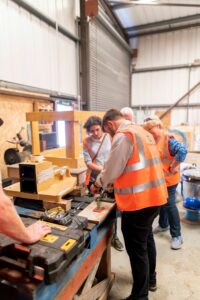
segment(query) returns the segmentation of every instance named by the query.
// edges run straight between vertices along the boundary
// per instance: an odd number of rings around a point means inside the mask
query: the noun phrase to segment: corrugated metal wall
[[[125,106],[129,106],[130,102],[130,53],[118,42],[116,38],[112,36],[96,18],[89,23],[89,109],[92,110],[104,111],[113,108],[119,109]]]
[[[0,0],[0,36],[1,40],[0,47],[0,80],[10,81],[21,84],[63,92],[76,96],[78,94],[77,87],[78,74],[77,67],[77,55],[75,42],[71,40],[46,24],[11,1],[9,0]],[[28,3],[35,6],[39,10],[46,14],[67,29],[73,33],[76,31],[75,24],[75,19],[77,11],[77,5],[78,1],[68,0],[29,0]]]
[[[200,27],[196,27],[183,30],[148,36],[138,38],[131,41],[133,47],[138,49],[138,56],[135,62],[135,68],[137,69],[161,67],[187,64],[200,63]],[[171,104],[178,100],[178,99],[200,80],[200,67],[192,67],[190,68],[158,71],[150,72],[134,73],[132,76],[132,105],[145,105],[150,106],[154,104]],[[177,124],[177,114],[182,122],[197,123],[198,121],[198,114],[194,113],[197,109],[190,109],[187,121],[187,113],[185,113],[185,109],[181,110],[179,109],[172,112],[172,122]],[[200,88],[189,97],[189,103],[200,103]],[[141,111],[138,115],[139,120],[140,119]],[[175,119],[173,115],[176,115]]]
[[[131,44],[135,45],[138,49],[137,68],[144,68],[158,66],[164,66],[176,64],[192,63],[194,59],[200,58],[200,45],[199,41],[200,35],[200,28],[198,27],[183,30],[165,33],[160,34],[156,34],[149,36],[140,37],[136,40],[131,40]]]
[[[143,73],[133,74],[132,79],[132,105],[140,105],[163,104],[169,104],[173,103],[187,91],[188,85],[188,72],[187,68],[182,70],[173,70],[154,72],[147,72]]]
[[[75,34],[76,32],[76,28],[74,20],[75,20],[75,15],[79,16],[80,12],[78,11],[79,5],[79,0],[26,0],[26,2],[30,4],[54,20],[57,20],[60,25],[67,29],[71,32]]]
[[[171,126],[174,126],[187,123],[186,122],[187,116],[187,112],[186,108],[174,108],[171,112]],[[143,110],[134,110],[136,122],[140,124],[142,124],[145,117],[146,116],[153,114],[155,114],[156,111],[161,111],[161,109],[147,109]],[[189,111],[189,117],[188,115],[190,125],[199,125],[200,123],[199,118],[200,112],[200,108],[190,108]]]

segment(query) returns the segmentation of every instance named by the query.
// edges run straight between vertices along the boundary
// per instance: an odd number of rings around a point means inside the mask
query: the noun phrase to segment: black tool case
[[[29,275],[29,277],[38,280],[43,281],[47,284],[53,283],[61,277],[72,260],[83,250],[85,243],[84,233],[82,230],[68,227],[56,224],[51,224],[52,233],[48,235],[38,242],[32,245],[25,245],[17,242],[1,234],[0,235],[0,268],[14,268],[20,270]],[[35,222],[35,220],[31,218],[22,218],[25,225],[28,226]]]

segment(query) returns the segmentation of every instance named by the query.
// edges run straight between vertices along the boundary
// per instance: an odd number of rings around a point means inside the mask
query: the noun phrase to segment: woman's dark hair
[[[102,121],[100,117],[96,116],[92,116],[88,118],[84,125],[84,128],[88,131],[86,132],[90,132],[90,128],[94,125],[98,125],[102,127]]]

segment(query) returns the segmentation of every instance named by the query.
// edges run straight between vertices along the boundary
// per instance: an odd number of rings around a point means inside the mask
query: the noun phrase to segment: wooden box
[[[37,193],[48,188],[53,182],[54,176],[54,172],[53,168],[52,163],[47,161],[45,161],[38,163],[34,162],[22,163],[19,164],[20,184],[20,188],[21,192],[33,193]]]

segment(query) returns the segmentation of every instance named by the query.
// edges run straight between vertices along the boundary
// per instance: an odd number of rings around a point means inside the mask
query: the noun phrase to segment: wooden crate
[[[86,136],[86,132],[83,126],[86,120],[91,116],[98,116],[102,118],[104,114],[103,112],[89,111],[68,111],[66,112],[35,112],[26,114],[27,121],[31,121],[32,139],[32,153],[37,155],[38,154],[42,154],[50,161],[54,164],[61,165],[67,165],[72,168],[79,168],[84,167],[83,152],[83,140]],[[48,122],[61,121],[65,121],[66,141],[66,147],[64,151],[59,149],[55,149],[41,153],[40,149],[39,136],[39,121],[44,121]]]

